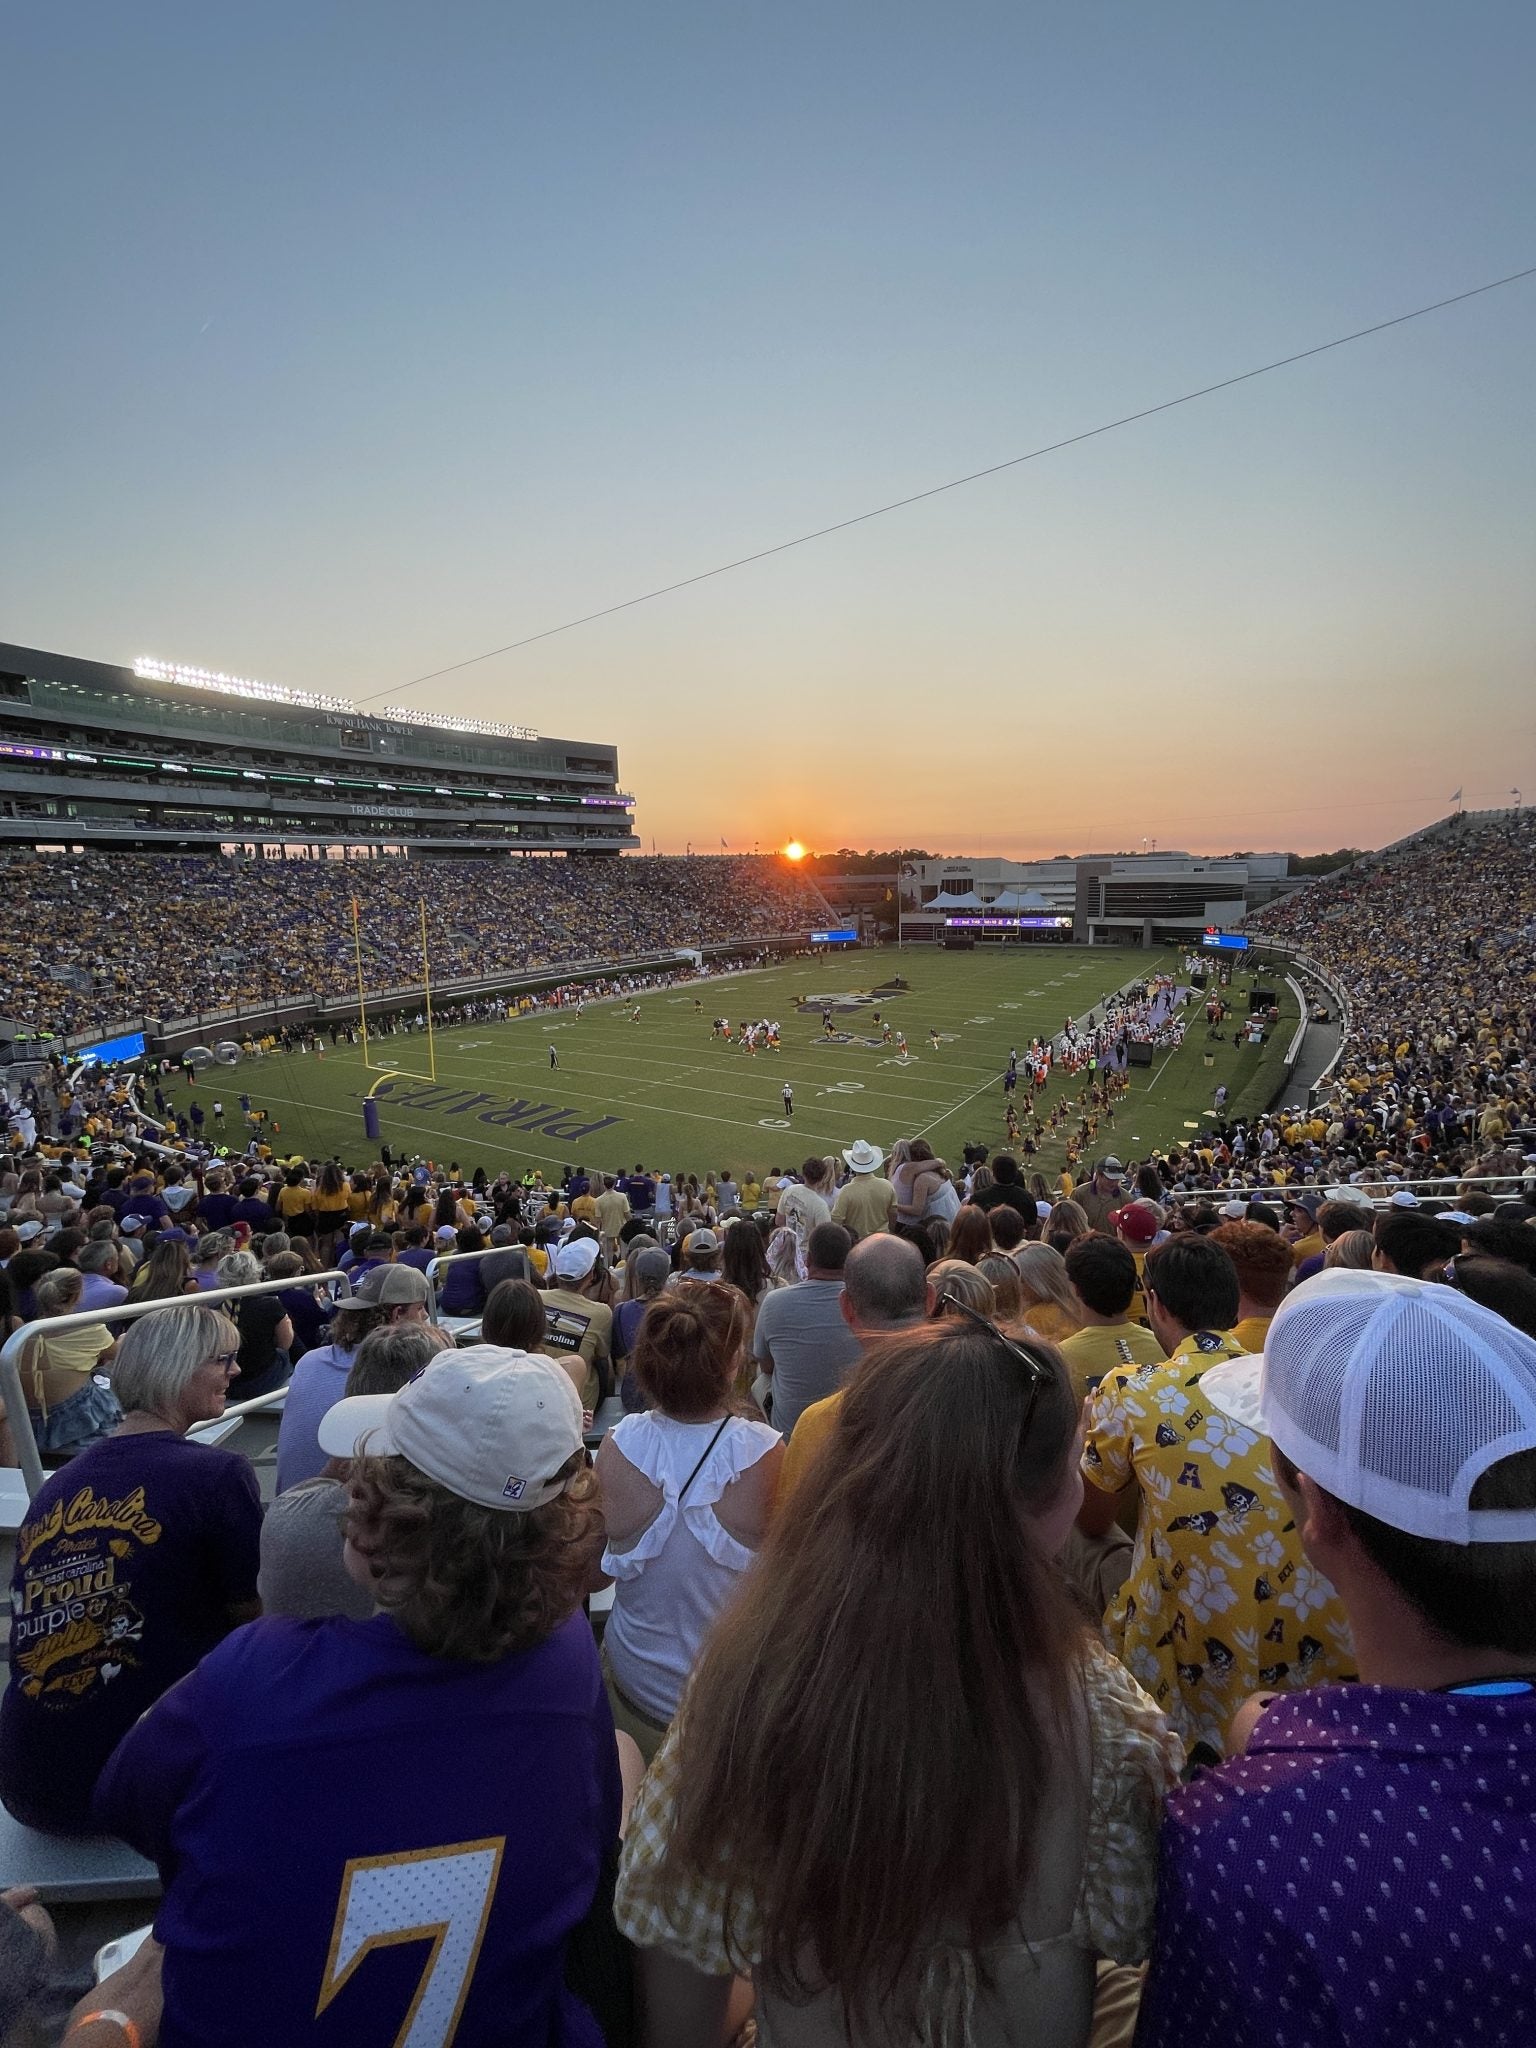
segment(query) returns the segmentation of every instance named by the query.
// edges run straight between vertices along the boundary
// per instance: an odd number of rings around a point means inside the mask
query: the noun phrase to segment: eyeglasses
[[[1044,1360],[1023,1345],[1008,1337],[993,1321],[954,1296],[947,1296],[944,1304],[992,1336],[1025,1369],[1028,1393],[1020,1435],[1027,1433],[1040,1391],[1054,1376]]]
[[[1459,1272],[1459,1263],[1466,1253],[1458,1253],[1446,1262],[1441,1271],[1443,1281],[1459,1291],[1465,1292],[1465,1288]]]
[[[226,1372],[232,1371],[237,1367],[239,1355],[238,1351],[215,1355],[204,1361],[204,1365],[216,1365]]]

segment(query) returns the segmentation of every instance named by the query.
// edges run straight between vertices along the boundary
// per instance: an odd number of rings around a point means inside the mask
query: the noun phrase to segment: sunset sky
[[[8,10],[0,47],[8,91],[0,412],[0,637],[112,661],[147,654],[358,697],[1536,262],[1536,8],[1512,4],[966,4],[416,4],[78,4]],[[896,845],[1025,856],[1141,843],[1205,850],[1378,844],[1448,810],[1536,794],[1536,279],[429,684],[413,700],[617,744],[646,847]]]

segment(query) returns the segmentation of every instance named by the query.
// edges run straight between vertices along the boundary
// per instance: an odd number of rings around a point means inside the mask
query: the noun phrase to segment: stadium
[[[192,9],[19,10],[8,27],[7,354],[0,421],[0,1552],[10,1597],[0,1680],[0,2048],[1531,2048],[1536,2042],[1536,836],[1532,704],[1532,10],[952,9]]]
[[[574,1441],[607,1472],[633,1429],[675,1400],[653,1333],[719,1299],[723,1417],[760,1499],[758,1540],[834,1422],[854,1356],[924,1317],[953,1344],[971,1318],[1087,1403],[1082,1510],[1060,1561],[1180,1754],[1219,1759],[1247,1688],[1325,1683],[1349,1672],[1349,1632],[1325,1581],[1299,1611],[1305,1631],[1224,1629],[1176,1653],[1135,1618],[1175,1556],[1194,1586],[1249,1563],[1305,1572],[1257,1435],[1170,1423],[1211,1356],[1242,1365],[1314,1269],[1376,1267],[1404,1286],[1489,1303],[1463,1349],[1507,1328],[1536,1362],[1536,1116],[1530,1059],[1536,974],[1536,830],[1525,810],[1450,816],[1319,878],[1292,876],[1285,855],[908,859],[885,875],[841,875],[797,856],[641,856],[614,744],[393,711],[374,719],[321,697],[144,659],[119,667],[12,645],[0,650],[0,870],[13,916],[0,1035],[8,1155],[0,1182],[0,1279],[12,1334],[0,1359],[14,1548],[11,1680],[0,1715],[0,1782],[12,1874],[47,1889],[55,1916],[134,2010],[162,1966],[135,1901],[159,1884],[105,1751],[93,1808],[52,1766],[59,1697],[92,1696],[146,1632],[142,1565],[108,1593],[139,1537],[93,1566],[79,1476],[120,1471],[136,1417],[234,1462],[260,1519],[264,1612],[347,1612],[347,1594],[288,1585],[289,1517],[326,1488],[327,1403],[373,1383],[351,1368],[375,1352],[418,1380],[439,1347],[475,1366],[467,1391],[543,1361],[580,1412]],[[630,1578],[575,1617],[601,1641],[620,1758],[653,1759],[672,1718],[679,1619],[651,1609],[665,1656],[629,1634]],[[136,1392],[187,1290],[232,1346],[208,1398]],[[1148,1376],[1166,1378],[1145,1481],[1128,1453]],[[644,1948],[654,1874],[635,1860],[619,1923]],[[791,1336],[830,1288],[856,1344]],[[1226,1512],[1172,1514],[1170,1456],[1185,1488],[1221,1483]],[[65,1362],[72,1333],[88,1362],[124,1361],[80,1385]],[[208,1540],[251,1557],[250,1521]]]

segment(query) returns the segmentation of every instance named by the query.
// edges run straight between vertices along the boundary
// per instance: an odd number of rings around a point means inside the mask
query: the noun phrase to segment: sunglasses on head
[[[1027,1431],[1041,1389],[1053,1376],[1045,1361],[1024,1345],[1009,1337],[989,1318],[953,1296],[945,1297],[945,1306],[992,1336],[1015,1361],[1024,1367],[1029,1391],[1021,1432]]]

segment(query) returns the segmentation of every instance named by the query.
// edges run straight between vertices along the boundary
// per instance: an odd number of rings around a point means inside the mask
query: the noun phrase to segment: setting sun
[[[800,862],[805,856],[806,850],[802,843],[797,840],[791,840],[784,849],[784,856],[792,862]]]

